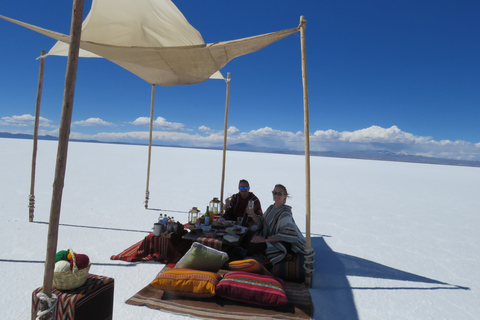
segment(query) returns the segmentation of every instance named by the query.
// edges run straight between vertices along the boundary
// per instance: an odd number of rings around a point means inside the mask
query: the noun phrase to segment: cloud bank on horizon
[[[374,150],[379,150],[412,155],[461,160],[480,161],[480,143],[475,143],[459,140],[455,141],[445,140],[437,141],[427,136],[419,136],[403,131],[395,125],[389,128],[373,125],[368,128],[360,129],[352,132],[346,131],[340,132],[332,129],[310,132],[310,151],[325,151],[344,152]],[[223,131],[216,131],[203,125],[196,128],[186,129],[184,124],[171,122],[162,117],[157,117],[153,122],[154,131],[152,135],[153,144],[172,145],[188,147],[221,147],[223,143]],[[247,132],[243,132],[232,125],[228,130],[228,144],[246,143],[259,147],[270,147],[299,151],[304,150],[304,132],[292,132],[273,129],[268,126]],[[149,130],[128,130],[113,132],[82,133],[74,130],[83,127],[116,127],[129,125],[136,126],[148,127],[150,123],[150,117],[140,117],[131,122],[118,125],[98,118],[90,118],[85,120],[72,122],[72,130],[70,137],[74,139],[95,140],[106,142],[148,143],[149,138]],[[18,116],[4,117],[0,118],[0,130],[12,133],[32,133],[35,117],[28,114]],[[53,125],[51,120],[40,117],[39,128],[39,135],[58,135],[58,127]]]

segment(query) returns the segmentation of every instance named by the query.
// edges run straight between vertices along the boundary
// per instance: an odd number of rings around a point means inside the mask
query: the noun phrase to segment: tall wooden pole
[[[305,261],[306,277],[306,281],[309,286],[311,286],[312,275],[313,271],[313,257],[314,253],[311,247],[311,227],[310,223],[311,219],[311,208],[310,185],[310,154],[309,131],[309,115],[308,92],[307,74],[306,55],[305,33],[306,23],[305,17],[301,16],[300,21],[301,46],[302,64],[302,75],[303,93],[304,115],[304,125],[305,147],[305,169],[306,177],[305,175],[306,187],[306,256]]]
[[[225,115],[224,126],[224,131],[223,152],[222,172],[221,189],[221,193],[220,200],[223,207],[224,187],[225,174],[226,154],[227,133],[228,121],[229,100],[230,84],[230,73],[227,73],[227,77],[226,81],[227,85],[226,98]]]
[[[29,222],[33,222],[34,218],[35,199],[35,195],[34,191],[35,187],[36,162],[38,143],[38,132],[40,112],[41,96],[42,96],[43,80],[44,71],[45,51],[41,50],[40,65],[38,84],[36,103],[35,122],[34,126],[33,141],[32,164],[31,175],[31,182],[29,200]]]
[[[151,151],[152,147],[153,125],[154,106],[155,88],[155,84],[152,85],[151,98],[151,105],[150,120],[149,141],[148,155],[147,174],[146,188],[145,197],[145,208],[148,209],[149,193],[150,167],[151,169]]]
[[[61,204],[66,167],[68,144],[73,106],[76,77],[80,44],[81,31],[84,0],[74,0],[72,11],[72,18],[70,34],[70,42],[65,81],[61,120],[59,131],[59,137],[54,181],[48,232],[47,247],[45,267],[43,287],[43,291],[48,297],[52,297],[52,288],[55,260],[57,245]]]

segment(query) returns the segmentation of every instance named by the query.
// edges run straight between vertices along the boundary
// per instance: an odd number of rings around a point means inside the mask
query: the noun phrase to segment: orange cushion
[[[254,259],[244,259],[246,260],[242,260],[232,261],[227,264],[228,269],[232,271],[240,271],[249,272],[266,275],[272,275],[262,264]]]
[[[180,296],[200,298],[207,298],[215,296],[215,288],[221,278],[217,273],[181,268],[174,268],[159,274],[151,284],[157,288],[171,293]]]

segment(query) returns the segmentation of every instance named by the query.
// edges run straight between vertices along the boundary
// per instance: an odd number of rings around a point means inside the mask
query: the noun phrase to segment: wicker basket
[[[59,272],[54,272],[53,284],[57,289],[62,290],[68,290],[77,288],[81,286],[85,283],[88,276],[91,263],[89,262],[88,266],[84,268],[79,270],[77,266],[76,261],[75,254],[72,249],[68,249],[72,255],[73,262],[73,266],[72,270],[63,271]]]

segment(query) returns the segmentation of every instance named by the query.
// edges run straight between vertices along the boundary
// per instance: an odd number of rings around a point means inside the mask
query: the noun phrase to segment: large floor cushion
[[[174,268],[159,274],[151,284],[157,288],[179,296],[198,298],[209,298],[215,296],[215,288],[221,278],[217,273],[181,268]]]
[[[275,276],[288,281],[302,282],[305,281],[304,254],[293,254],[291,259],[287,261],[283,261],[273,266],[270,272]]]
[[[285,284],[281,279],[277,279],[272,276],[240,271],[234,271],[226,274],[216,287],[216,293],[221,297],[237,301],[245,302],[245,303],[271,307],[284,305],[288,303],[288,300],[285,293]]]
[[[204,271],[217,272],[229,258],[227,253],[220,251],[197,242],[194,242],[191,247],[183,257],[176,264],[175,268],[185,268],[199,270]]]

